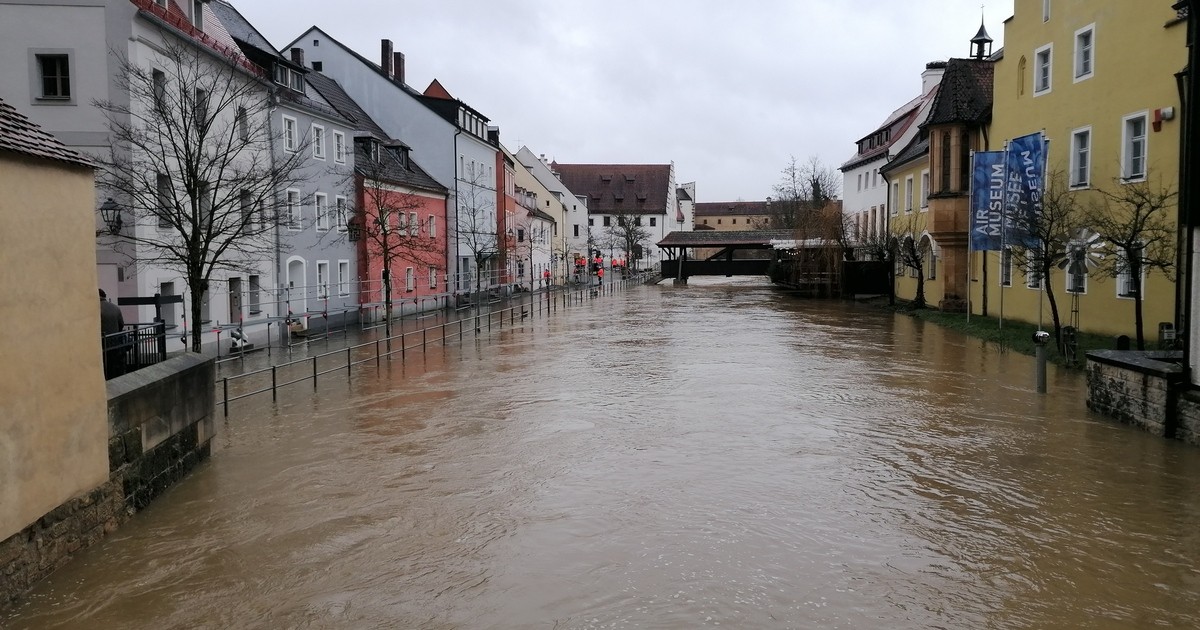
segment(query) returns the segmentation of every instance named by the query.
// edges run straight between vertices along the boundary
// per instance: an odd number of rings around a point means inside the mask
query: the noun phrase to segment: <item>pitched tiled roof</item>
[[[695,216],[740,216],[765,215],[771,211],[767,201],[754,201],[750,202],[740,201],[738,202],[700,202],[695,204]]]
[[[928,154],[929,148],[929,140],[927,136],[922,137],[923,134],[919,134],[891,160],[879,170],[884,173],[890,172],[900,167],[913,160]]]
[[[208,9],[206,19],[202,21],[202,29],[194,27],[186,12],[177,5],[176,0],[168,0],[166,7],[161,6],[154,0],[128,0],[139,9],[141,15],[149,17],[153,20],[177,30],[194,41],[211,49],[226,57],[243,69],[259,76],[264,74],[261,67],[249,61],[242,53],[233,37],[226,29],[218,13]]]
[[[796,238],[796,230],[760,230],[726,231],[708,230],[698,228],[692,231],[672,231],[656,244],[661,247],[720,247],[758,245],[764,247],[769,247],[770,240],[788,240]]]
[[[351,123],[356,131],[372,135],[381,140],[389,139],[388,135],[341,87],[337,81],[321,73],[313,71],[307,74],[305,78],[318,94],[334,107],[341,116]]]
[[[550,165],[566,187],[577,194],[587,197],[588,210],[590,214],[665,214],[676,209],[667,207],[671,181],[671,165],[591,164],[563,164],[555,162]]]
[[[946,69],[941,81],[941,86],[929,117],[923,126],[953,123],[981,124],[991,120],[994,62],[986,59],[982,60],[954,58],[948,61]]]
[[[915,118],[919,113],[922,106],[935,96],[937,86],[930,91],[915,98],[896,110],[881,124],[859,141],[870,137],[881,131],[888,129],[900,122],[899,126],[889,135],[889,139],[873,148],[861,153],[857,153],[840,166],[840,170],[846,170],[882,158],[886,158],[892,146],[914,122]]]
[[[385,181],[392,184],[410,187],[443,194],[448,190],[429,175],[409,156],[406,164],[395,156],[390,150],[381,148],[379,152],[380,159],[377,163],[369,158],[361,142],[355,142],[355,171],[366,178]]]
[[[41,158],[49,159],[87,167],[95,167],[93,163],[82,155],[68,148],[52,135],[48,134],[9,104],[0,99],[0,150],[20,153]]]

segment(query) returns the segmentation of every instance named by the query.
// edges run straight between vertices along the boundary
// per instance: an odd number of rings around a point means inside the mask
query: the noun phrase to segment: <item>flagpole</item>
[[[1043,128],[1043,162],[1042,177],[1040,182],[1041,192],[1040,198],[1044,204],[1046,165],[1048,165],[1048,155],[1050,140],[1045,137],[1045,132]],[[1042,278],[1039,283],[1039,307],[1038,330],[1043,330],[1044,303],[1046,278]],[[1046,268],[1045,259],[1047,253],[1045,245],[1045,241],[1039,238],[1040,242],[1039,247],[1041,250],[1041,260],[1037,274],[1042,275],[1042,270]],[[1044,211],[1043,209],[1041,220],[1044,220]]]
[[[1003,263],[1006,244],[1006,240],[1009,224],[1009,203],[1008,194],[1009,140],[1004,143],[1003,157],[1004,171],[1004,199],[1001,224],[1000,253],[999,262]],[[1006,292],[1002,281],[999,286],[1000,298],[1000,305],[998,321],[998,329],[1003,329],[1004,313],[1004,300]],[[1002,279],[1006,269],[999,264]],[[1009,269],[1009,277],[1011,285],[1011,269]],[[1011,256],[1009,260],[1011,266]]]
[[[974,235],[970,226],[974,223],[970,218],[974,212],[975,162],[975,150],[970,150],[970,169],[971,177],[969,178],[968,193],[968,210],[969,214],[968,225],[968,238],[966,274],[966,301],[967,305],[966,322],[970,322],[972,306],[971,297],[971,278],[972,256],[973,251],[972,247],[972,243]]]

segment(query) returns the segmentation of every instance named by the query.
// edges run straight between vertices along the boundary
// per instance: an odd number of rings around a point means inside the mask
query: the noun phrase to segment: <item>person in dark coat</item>
[[[99,289],[100,307],[101,331],[105,361],[104,368],[106,380],[119,376],[124,373],[125,365],[124,358],[126,350],[123,346],[123,337],[114,334],[122,331],[125,325],[121,309],[116,305],[108,301],[104,289]]]

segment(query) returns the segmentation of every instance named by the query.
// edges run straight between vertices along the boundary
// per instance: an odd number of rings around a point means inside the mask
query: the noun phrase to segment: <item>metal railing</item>
[[[398,355],[402,362],[411,353],[425,353],[430,345],[447,345],[451,340],[460,342],[469,334],[479,338],[495,329],[503,330],[506,324],[510,328],[521,325],[525,319],[553,316],[560,309],[567,309],[656,278],[654,274],[638,273],[622,279],[596,286],[567,288],[528,294],[529,298],[506,308],[490,310],[414,330],[405,331],[386,337],[218,379],[220,398],[216,403],[222,406],[227,418],[231,402],[270,392],[273,401],[278,401],[278,389],[312,380],[314,391],[321,376],[345,370],[348,380],[355,371],[355,367],[373,363],[378,368]],[[245,391],[231,393],[230,384]]]
[[[102,336],[103,364],[106,380],[150,366],[166,359],[166,330],[164,322],[127,324],[123,331]]]

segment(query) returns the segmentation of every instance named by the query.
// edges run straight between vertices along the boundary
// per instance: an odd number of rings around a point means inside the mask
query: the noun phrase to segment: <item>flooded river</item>
[[[1033,361],[911,319],[845,303],[800,301],[755,282],[696,282],[691,287],[641,287],[492,334],[409,355],[407,361],[312,385],[292,385],[273,406],[268,395],[237,402],[214,444],[212,459],[99,546],[82,554],[0,621],[5,628],[889,628],[1125,628],[1200,627],[1200,450],[1151,437],[1087,412],[1082,375],[1051,370],[1047,397],[1033,393]]]

